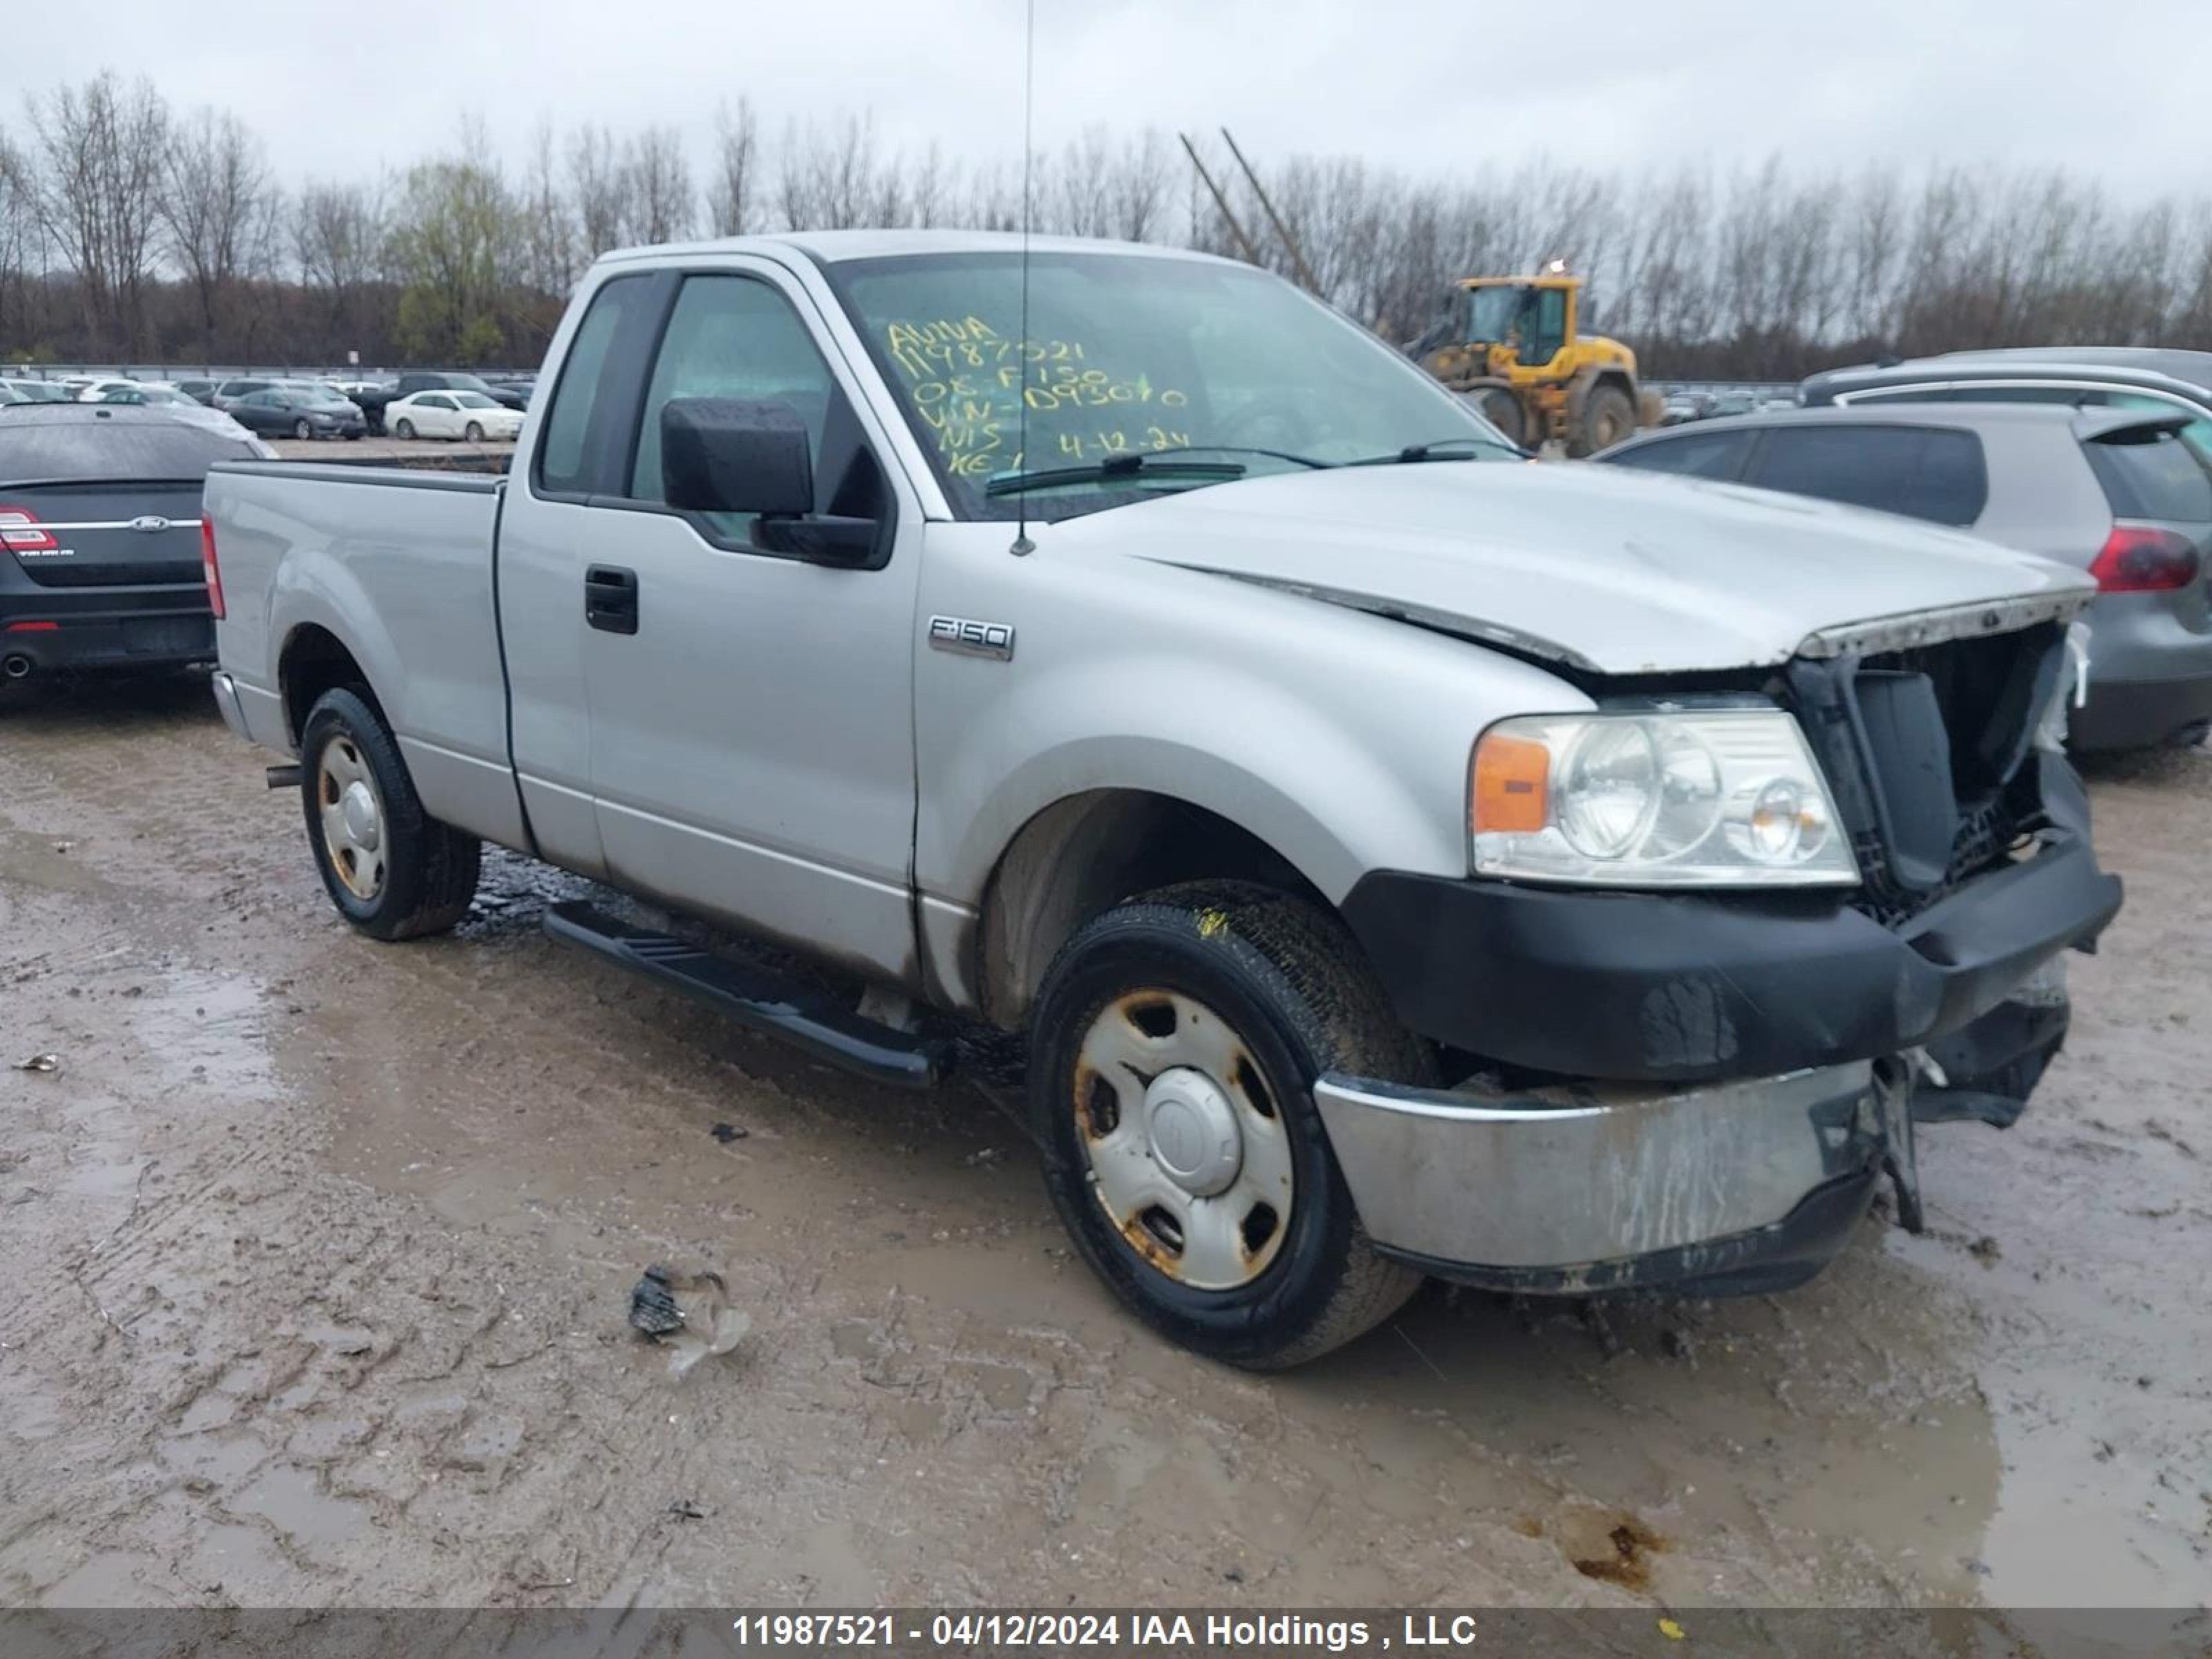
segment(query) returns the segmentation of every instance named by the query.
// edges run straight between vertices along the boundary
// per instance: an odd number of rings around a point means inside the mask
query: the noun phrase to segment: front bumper
[[[1437,1276],[1501,1290],[1571,1294],[1666,1284],[1714,1295],[1783,1289],[1812,1277],[1839,1249],[1870,1204],[1893,1133],[1911,1133],[1885,1105],[1888,1092],[1906,1086],[1862,1060],[1776,1077],[1668,1091],[1586,1084],[1513,1095],[1418,1090],[1332,1073],[1318,1081],[1314,1095],[1364,1224],[1381,1251]]]
[[[1982,875],[1893,930],[1830,895],[1681,896],[1559,890],[1381,871],[1361,879],[1342,908],[1402,1022],[1420,1034],[1498,1062],[1563,1075],[1647,1083],[1765,1077],[1891,1056],[1957,1030],[2002,1001],[2042,963],[2066,948],[2092,944],[2121,905],[2121,883],[2099,869],[2085,833],[2050,830],[2034,858]]]

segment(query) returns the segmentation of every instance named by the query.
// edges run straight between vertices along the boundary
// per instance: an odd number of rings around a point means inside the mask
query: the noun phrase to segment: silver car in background
[[[2084,750],[2197,742],[2212,725],[2212,468],[2186,438],[2187,414],[2014,403],[1926,403],[1778,410],[1633,439],[1595,458],[1601,462],[1846,502],[1945,525],[2088,571],[2100,584],[2090,613],[2090,696],[2072,715],[2070,742]]]

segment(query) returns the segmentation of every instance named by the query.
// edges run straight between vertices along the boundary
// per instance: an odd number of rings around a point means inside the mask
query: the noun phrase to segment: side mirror
[[[815,500],[811,459],[805,422],[787,404],[706,398],[672,398],[661,410],[661,468],[665,499],[672,508],[703,513],[794,517],[811,514]]]
[[[815,514],[813,467],[805,422],[789,405],[778,402],[681,397],[667,402],[661,412],[662,476],[665,499],[671,507],[696,513],[753,515],[752,544],[763,550],[827,564],[858,566],[875,555],[880,526],[877,519]]]

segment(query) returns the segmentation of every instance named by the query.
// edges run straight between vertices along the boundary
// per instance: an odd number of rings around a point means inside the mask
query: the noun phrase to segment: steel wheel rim
[[[328,863],[350,893],[363,902],[373,902],[384,888],[387,870],[384,838],[385,809],[380,789],[356,743],[350,736],[337,734],[325,744],[317,763],[315,800]]]
[[[1196,998],[1149,987],[1115,998],[1096,1014],[1078,1049],[1072,1102],[1092,1193],[1109,1221],[1148,1267],[1177,1284],[1201,1291],[1234,1291],[1253,1283],[1273,1264],[1289,1233],[1295,1197],[1292,1152],[1280,1104],[1248,1046],[1228,1023]],[[1223,1131],[1234,1127],[1234,1153],[1221,1146]]]

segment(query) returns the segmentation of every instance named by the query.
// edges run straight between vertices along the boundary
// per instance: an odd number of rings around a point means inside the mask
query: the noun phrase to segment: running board
[[[544,914],[544,928],[556,940],[580,947],[693,997],[750,1029],[785,1039],[819,1060],[885,1085],[920,1090],[937,1085],[950,1070],[950,1047],[867,1018],[823,993],[809,989],[770,971],[731,961],[667,935],[623,922],[585,902],[569,902],[551,905]]]

